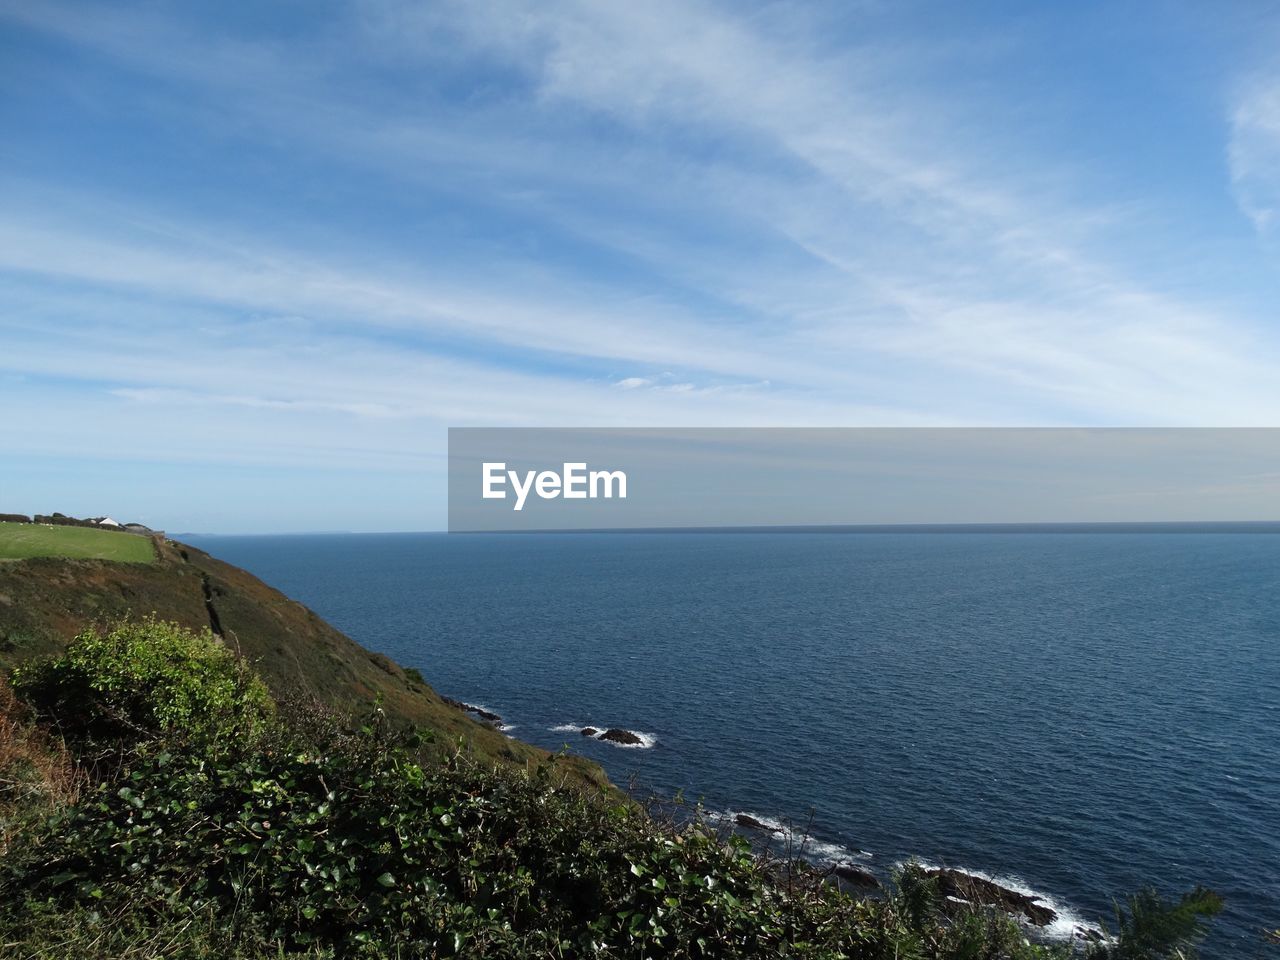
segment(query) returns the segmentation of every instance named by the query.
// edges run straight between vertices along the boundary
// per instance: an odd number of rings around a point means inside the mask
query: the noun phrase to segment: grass
[[[131,534],[82,527],[0,522],[0,560],[17,560],[38,557],[58,557],[84,559],[97,559],[126,562],[149,563],[155,559],[155,552],[149,538]]]
[[[33,713],[16,699],[7,681],[0,676],[0,861],[5,857],[12,839],[30,825],[30,821],[73,803],[77,798],[84,779],[67,749],[59,740],[38,728],[33,720]]]

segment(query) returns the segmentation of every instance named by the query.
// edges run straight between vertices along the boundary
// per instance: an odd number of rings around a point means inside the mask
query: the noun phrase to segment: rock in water
[[[834,866],[833,874],[840,879],[853,885],[869,889],[880,888],[880,881],[869,871],[856,865],[845,863],[841,863]]]
[[[740,813],[735,815],[734,820],[738,826],[771,834],[781,832],[770,826],[747,814]]]
[[[599,732],[598,730],[592,727],[585,727],[580,731],[582,735],[588,737],[595,737]]]
[[[609,728],[599,735],[598,739],[626,745],[635,745],[642,744],[643,740],[635,734],[629,731],[617,728]]]
[[[924,869],[924,875],[937,879],[940,892],[945,896],[955,898],[973,904],[995,907],[1011,914],[1023,916],[1034,925],[1046,926],[1058,917],[1055,911],[1037,902],[1036,898],[1004,887],[991,881],[956,869]]]
[[[467,711],[482,719],[491,723],[498,724],[502,723],[502,718],[493,712],[471,704],[464,703],[463,706]]]

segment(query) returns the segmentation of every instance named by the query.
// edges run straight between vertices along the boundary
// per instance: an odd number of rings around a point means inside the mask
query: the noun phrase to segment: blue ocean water
[[[1237,534],[882,534],[338,535],[186,538],[304,602],[359,642],[420,670],[439,691],[500,712],[520,738],[554,749],[564,744],[601,762],[617,783],[702,798],[708,809],[807,823],[822,855],[855,856],[881,872],[908,856],[982,872],[1044,895],[1071,920],[1109,917],[1111,899],[1150,883],[1171,894],[1201,882],[1223,893],[1229,905],[1204,953],[1209,957],[1262,957],[1261,929],[1280,927],[1280,536]],[[647,734],[652,747],[623,749],[555,727],[620,726]]]

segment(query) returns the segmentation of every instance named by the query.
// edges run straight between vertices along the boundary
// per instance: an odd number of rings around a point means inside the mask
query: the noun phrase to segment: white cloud
[[[1266,232],[1274,228],[1280,213],[1280,77],[1270,76],[1251,82],[1237,103],[1231,117],[1231,134],[1228,151],[1229,166],[1236,199],[1241,209],[1259,231]]]
[[[768,14],[736,19],[710,4],[609,5],[548,2],[531,11],[502,0],[463,5],[473,42],[521,64],[545,105],[579,107],[633,128],[646,140],[662,142],[690,130],[731,142],[730,159],[673,163],[654,181],[686,184],[695,204],[712,198],[728,210],[755,209],[755,230],[786,239],[813,258],[801,268],[702,250],[676,240],[675,249],[637,229],[572,215],[576,228],[705,285],[720,297],[779,317],[781,330],[768,347],[771,357],[803,355],[866,377],[863,359],[871,355],[893,365],[929,366],[962,396],[973,379],[1003,391],[1016,409],[1040,407],[1107,422],[1268,422],[1278,414],[1268,383],[1279,345],[1257,320],[1207,298],[1196,301],[1161,290],[1170,278],[1127,274],[1118,265],[1125,253],[1095,235],[1098,225],[1116,226],[1110,200],[1038,194],[1054,173],[1043,155],[1020,155],[1017,131],[982,130],[985,146],[950,118],[958,106],[942,93],[930,101],[903,93],[902,79],[862,49],[826,50],[818,38],[791,33],[773,40]],[[1131,229],[1138,243],[1153,242],[1144,224]]]
[[[256,140],[281,137],[303,154],[324,153],[409,199],[437,183],[623,261],[606,279],[571,261],[508,249],[463,272],[375,236],[320,250],[304,224],[236,228],[122,197],[123,217],[95,215],[93,202],[17,203],[28,185],[11,185],[0,227],[0,266],[31,281],[97,291],[97,312],[58,314],[63,349],[42,349],[28,314],[11,312],[1,364],[18,373],[92,378],[100,355],[133,404],[172,390],[226,418],[236,406],[295,420],[333,411],[367,420],[452,422],[607,423],[1271,423],[1280,413],[1271,383],[1278,353],[1274,335],[1209,298],[1193,301],[1155,277],[1127,271],[1095,226],[1115,227],[1109,198],[1072,194],[1071,176],[1042,155],[1020,153],[1018,131],[978,126],[946,89],[924,96],[906,80],[927,48],[886,59],[862,47],[832,48],[810,25],[767,7],[749,16],[709,3],[610,4],[489,0],[427,5],[371,0],[361,5],[361,31],[317,35],[302,48],[275,41],[232,41],[134,12],[51,4],[12,6],[7,15],[103,53],[174,90],[171,118]],[[417,94],[435,73],[487,58],[515,78],[499,91],[475,90],[458,110]],[[1275,102],[1263,98],[1239,114],[1240,183],[1263,171]],[[404,94],[346,84],[376,58],[404,84]],[[195,352],[181,317],[198,317],[209,332]],[[391,429],[370,435],[389,447],[404,440]],[[672,371],[619,378],[615,371]]]

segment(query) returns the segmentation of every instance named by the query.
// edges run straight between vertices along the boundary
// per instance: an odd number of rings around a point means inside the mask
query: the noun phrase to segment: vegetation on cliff
[[[216,640],[208,630],[195,634],[153,619],[123,623],[108,633],[87,630],[75,639],[62,656],[28,664],[13,672],[13,687],[39,714],[55,722],[61,736],[78,744],[89,745],[180,736],[207,751],[242,738],[251,738],[270,721],[274,706],[266,687],[242,659]]]
[[[997,911],[947,905],[925,872],[908,867],[891,893],[872,899],[852,899],[805,866],[759,860],[740,839],[722,837],[695,818],[675,824],[603,792],[583,790],[558,774],[556,761],[527,769],[486,763],[455,749],[424,755],[417,732],[393,729],[377,708],[357,727],[315,700],[275,700],[212,635],[150,620],[80,636],[59,658],[18,670],[17,687],[32,704],[3,700],[12,736],[27,745],[23,770],[60,770],[68,753],[83,782],[64,790],[31,791],[31,810],[16,795],[2,794],[8,848],[0,868],[0,957],[661,957],[1039,958],[1065,955],[1066,948],[1030,944],[1014,921]],[[1096,958],[1168,958],[1199,935],[1201,918],[1217,901],[1201,891],[1173,906],[1149,897],[1133,904],[1145,920],[1122,928],[1119,939],[1091,948]],[[46,731],[71,730],[64,745]],[[43,766],[29,762],[42,749],[50,754]],[[14,780],[0,767],[0,785]]]
[[[70,527],[47,528],[0,524],[18,530],[40,529],[92,534],[117,542],[140,543],[154,553],[154,562],[145,564],[58,556],[41,556],[0,563],[0,674],[31,660],[60,654],[75,635],[132,617],[152,616],[196,632],[205,631],[246,660],[277,697],[305,696],[340,712],[362,712],[377,699],[390,725],[433,729],[438,737],[423,749],[447,755],[460,740],[478,761],[524,767],[547,763],[551,755],[469,717],[464,710],[436,693],[417,670],[406,670],[389,658],[363,648],[308,609],[240,568],[227,564],[194,547],[168,540]],[[598,766],[576,755],[558,760],[557,772],[591,788],[609,788],[607,777]],[[0,550],[10,532],[0,528]]]

